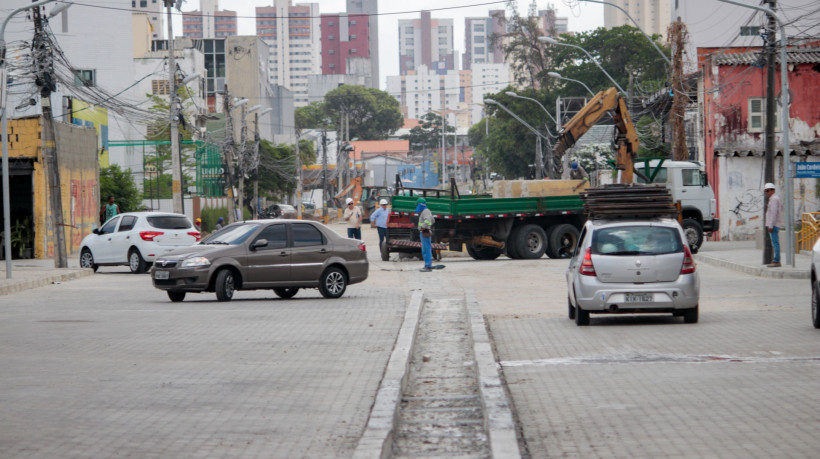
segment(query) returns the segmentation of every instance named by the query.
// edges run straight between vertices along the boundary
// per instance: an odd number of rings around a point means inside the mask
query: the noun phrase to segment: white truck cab
[[[655,159],[636,164],[636,169],[642,173],[646,178],[636,174],[634,179],[639,183],[651,183],[664,184],[670,191],[674,201],[680,201],[682,208],[683,228],[692,252],[696,252],[703,243],[704,233],[708,235],[719,230],[719,220],[717,216],[716,201],[713,190],[709,184],[702,163],[691,161],[678,161]]]

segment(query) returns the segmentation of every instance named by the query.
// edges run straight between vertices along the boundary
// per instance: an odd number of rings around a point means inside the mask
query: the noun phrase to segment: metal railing
[[[797,242],[796,246],[798,254],[799,253],[804,250],[811,251],[815,243],[820,237],[820,212],[810,212],[802,214],[801,223],[801,227],[797,235]]]

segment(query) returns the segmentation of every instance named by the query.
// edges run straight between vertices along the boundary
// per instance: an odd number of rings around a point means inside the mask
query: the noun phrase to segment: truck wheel
[[[578,229],[574,226],[570,224],[562,224],[552,227],[549,237],[549,243],[547,247],[547,253],[550,258],[570,258],[577,243],[579,235]]]
[[[505,247],[505,253],[509,258],[514,259],[519,259],[522,257],[518,254],[516,241],[518,232],[521,227],[512,228],[508,236]]]
[[[514,241],[516,247],[516,251],[520,258],[527,259],[536,259],[541,257],[545,252],[547,244],[547,239],[545,231],[540,226],[533,224],[523,225],[517,232]]]
[[[682,225],[687,242],[692,252],[696,254],[703,242],[703,232],[702,225],[697,220],[691,219],[683,219]]]
[[[380,249],[380,253],[382,261],[389,261],[389,258],[390,254],[387,241],[385,240],[382,245]]]
[[[478,260],[493,260],[497,258],[501,255],[502,251],[494,247],[484,246],[479,246],[467,245],[467,252],[473,259]]]

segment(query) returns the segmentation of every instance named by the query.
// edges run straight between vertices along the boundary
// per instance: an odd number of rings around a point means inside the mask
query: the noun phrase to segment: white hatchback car
[[[669,218],[646,219],[604,219],[587,221],[581,233],[567,272],[569,317],[579,325],[589,325],[589,313],[671,313],[676,316],[683,316],[685,323],[697,323],[700,282],[689,246],[683,243],[687,238],[677,220]]]
[[[80,264],[82,268],[91,268],[95,271],[101,266],[128,265],[133,273],[146,272],[157,257],[176,249],[191,246],[200,241],[200,233],[186,215],[156,212],[134,212],[120,214],[110,219],[83,239],[81,243]]]

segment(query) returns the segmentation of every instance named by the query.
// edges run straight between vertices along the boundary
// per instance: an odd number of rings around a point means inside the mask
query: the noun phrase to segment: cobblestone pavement
[[[279,300],[270,292],[238,292],[231,303],[217,303],[212,295],[191,295],[182,303],[170,303],[164,293],[153,288],[148,275],[130,275],[125,267],[63,284],[23,291],[2,299],[0,314],[0,457],[350,457],[369,415],[369,411],[404,314],[405,292],[384,286],[391,281],[352,285],[341,300],[323,300],[316,290],[301,290],[293,300]]]

